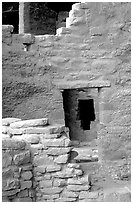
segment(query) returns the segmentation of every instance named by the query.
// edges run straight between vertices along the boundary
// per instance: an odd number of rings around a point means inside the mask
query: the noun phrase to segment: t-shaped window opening
[[[91,121],[94,121],[95,120],[95,116],[94,105],[93,99],[79,99],[78,102],[78,107],[77,120],[80,120],[81,122],[81,128],[84,130],[90,130],[90,125]]]

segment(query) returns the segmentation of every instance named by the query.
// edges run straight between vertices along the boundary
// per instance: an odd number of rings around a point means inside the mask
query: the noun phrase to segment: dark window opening
[[[19,28],[19,2],[2,2],[2,25],[13,25],[14,27],[13,33],[16,34],[18,34]]]
[[[90,125],[91,121],[94,121],[95,119],[95,115],[94,106],[93,99],[88,99],[90,100],[78,100],[78,107],[77,120],[81,120],[81,128],[84,130],[90,130]]]

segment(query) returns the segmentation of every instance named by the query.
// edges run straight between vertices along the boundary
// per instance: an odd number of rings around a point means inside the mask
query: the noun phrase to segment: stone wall
[[[130,178],[130,163],[131,149],[130,142],[131,138],[130,133],[130,87],[131,83],[130,76],[131,69],[130,64],[130,54],[131,50],[130,43],[130,38],[131,6],[129,2],[111,2],[99,3],[94,2],[92,3],[82,3],[73,5],[66,22],[66,26],[57,30],[56,35],[44,35],[38,36],[26,35],[16,35],[12,34],[12,26],[3,26],[3,84],[3,117],[16,117],[24,119],[49,117],[50,123],[55,121],[58,123],[63,123],[64,118],[63,101],[62,94],[58,88],[59,83],[63,85],[65,89],[94,87],[98,89],[98,95],[99,111],[98,116],[99,122],[97,126],[97,130],[99,149],[100,160],[104,167],[114,179],[125,180]],[[110,86],[106,87],[101,84],[106,81],[110,81]]]
[[[55,124],[51,125],[48,124],[48,119],[46,118],[30,120],[23,120],[16,118],[6,118],[2,120],[2,133],[3,131],[2,140],[2,152],[3,158],[2,162],[3,166],[2,173],[3,182],[2,189],[3,201],[15,202],[50,201],[60,202],[75,201],[93,201],[97,200],[102,199],[102,193],[99,191],[91,191],[91,184],[90,175],[84,174],[84,173],[79,164],[73,163],[70,161],[71,153],[73,147],[68,135],[69,131],[64,125]]]

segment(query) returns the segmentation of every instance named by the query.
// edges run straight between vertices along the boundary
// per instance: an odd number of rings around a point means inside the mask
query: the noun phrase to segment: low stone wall
[[[91,189],[89,175],[85,175],[79,164],[74,163],[70,163],[71,152],[73,148],[72,143],[69,138],[69,130],[63,125],[56,124],[52,125],[48,125],[48,119],[46,118],[31,120],[26,120],[22,121],[21,119],[13,118],[7,118],[2,120],[3,130],[2,129],[3,135],[2,139],[3,143],[2,147],[3,153],[3,201],[27,202],[38,201],[53,201],[57,202],[62,201],[93,201],[99,199],[99,192],[91,192]]]

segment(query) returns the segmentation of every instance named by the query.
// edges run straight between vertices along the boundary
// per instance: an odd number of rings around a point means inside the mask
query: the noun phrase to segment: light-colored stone
[[[21,136],[13,136],[13,138],[21,141],[22,140],[23,140],[28,143],[33,144],[38,144],[40,139],[38,135],[34,134],[24,134]]]
[[[32,181],[22,181],[24,180],[20,181],[20,185],[21,185],[20,189],[23,190],[29,188],[27,189],[31,188],[32,184]]]
[[[30,180],[32,177],[33,176],[31,171],[26,171],[22,173],[21,174],[21,178],[24,180]]]
[[[76,201],[76,198],[72,198],[68,197],[69,198],[60,197],[60,198],[55,200],[55,202],[72,202]]]
[[[54,164],[54,160],[50,158],[46,155],[38,155],[34,158],[33,162],[34,166],[41,166],[42,164],[47,165],[53,165]]]
[[[8,126],[12,123],[17,122],[22,120],[18,118],[3,118],[2,121],[2,126]]]
[[[49,188],[45,188],[41,189],[41,192],[46,195],[51,195],[58,194],[62,192],[63,188],[57,187],[53,187]]]
[[[90,186],[88,185],[68,185],[67,188],[68,191],[85,191],[89,190]]]
[[[74,192],[66,190],[64,190],[62,194],[62,197],[67,198],[77,198],[79,194],[78,192]]]
[[[67,181],[64,179],[54,179],[53,184],[54,187],[62,187],[67,185]]]
[[[54,162],[58,164],[63,164],[67,163],[69,156],[68,154],[63,154],[65,155],[58,156],[58,157],[54,159]]]
[[[65,148],[48,148],[47,153],[49,155],[58,156],[59,155],[63,155],[69,153],[72,149],[72,147],[66,147],[68,148],[63,147]]]
[[[29,150],[25,151],[24,151],[15,155],[13,159],[13,160],[16,165],[20,165],[29,163],[31,159],[30,152]]]
[[[20,187],[19,182],[19,180],[17,179],[11,178],[7,180],[5,181],[7,182],[1,182],[5,185],[2,185],[2,188],[4,191],[7,190],[9,191],[10,190],[16,189]]]
[[[53,177],[60,178],[69,178],[79,176],[83,174],[83,171],[78,169],[68,168],[65,169],[60,172],[57,172],[53,174]]]
[[[52,195],[43,195],[42,198],[47,200],[51,199],[55,199],[59,198],[59,194],[56,194]]]
[[[48,124],[48,119],[47,118],[43,118],[41,119],[37,119],[27,120],[15,122],[10,125],[11,128],[22,128],[33,127],[40,126],[44,126]]]
[[[89,180],[88,175],[86,175],[82,177],[77,178],[79,177],[71,178],[68,179],[68,184],[75,185],[79,185],[88,184],[89,182]]]
[[[6,138],[2,138],[2,149],[24,149],[26,145],[27,144],[23,141],[19,141],[16,139]]]
[[[61,166],[57,165],[48,165],[46,168],[46,172],[53,172],[60,171],[61,170]]]
[[[44,146],[49,147],[65,147],[65,139],[67,138],[64,137],[62,137],[58,139],[42,139],[44,140],[39,139],[42,141],[40,141]]]
[[[11,126],[3,126],[2,124],[2,133],[7,134],[9,133],[11,128],[9,127]]]
[[[80,167],[80,165],[75,163],[70,163],[66,166],[69,168],[74,168],[79,169]]]
[[[34,171],[42,173],[45,173],[46,171],[46,165],[42,165],[40,166],[34,167]]]
[[[14,202],[32,202],[32,198],[28,197],[23,197],[25,198],[15,198],[11,201]]]
[[[81,191],[79,195],[79,199],[94,199],[98,198],[99,194],[96,190],[96,193],[95,191],[93,192],[89,192]]]
[[[39,182],[39,187],[42,188],[52,187],[52,180],[43,180]]]

